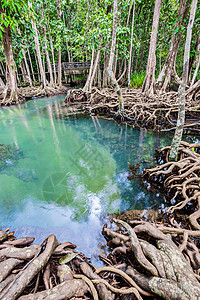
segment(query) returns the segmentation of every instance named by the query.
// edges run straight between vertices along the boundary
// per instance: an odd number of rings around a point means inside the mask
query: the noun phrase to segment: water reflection
[[[63,114],[61,104],[64,97],[52,98],[31,101],[22,106],[0,110],[0,142],[9,145],[14,145],[23,152],[23,157],[7,165],[5,169],[0,172],[0,221],[2,226],[16,229],[17,236],[36,236],[36,242],[40,242],[48,233],[55,233],[60,241],[69,241],[78,245],[80,250],[86,254],[93,257],[99,253],[98,245],[104,241],[100,234],[102,225],[101,217],[107,212],[113,213],[131,208],[149,208],[159,202],[157,198],[142,189],[138,182],[131,183],[127,178],[128,163],[137,162],[138,158],[150,160],[158,140],[155,136],[126,126],[122,126],[110,121],[101,120],[96,117],[88,118],[57,118]],[[161,137],[159,144],[163,142]]]

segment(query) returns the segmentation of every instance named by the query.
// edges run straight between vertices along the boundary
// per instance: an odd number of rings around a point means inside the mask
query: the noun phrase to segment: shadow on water
[[[54,233],[60,242],[69,241],[77,245],[79,250],[91,257],[95,262],[95,255],[104,254],[104,240],[100,233],[104,216],[108,213],[121,212],[126,209],[146,209],[159,206],[163,199],[159,194],[155,195],[149,193],[142,188],[137,181],[131,182],[127,179],[128,175],[128,164],[142,160],[151,161],[155,147],[164,145],[164,137],[158,137],[144,130],[139,130],[95,117],[89,118],[85,117],[77,118],[57,119],[62,109],[61,104],[65,97],[61,97],[44,98],[31,101],[23,105],[0,110],[0,143],[11,146],[22,155],[15,160],[11,157],[5,167],[0,170],[0,221],[1,227],[9,227],[16,232],[16,236],[35,236],[37,243],[42,241],[47,234]]]

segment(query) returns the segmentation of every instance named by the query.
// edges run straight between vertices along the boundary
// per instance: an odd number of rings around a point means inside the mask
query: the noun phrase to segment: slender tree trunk
[[[116,41],[117,23],[117,0],[114,0],[113,17],[113,23],[112,42],[110,54],[110,57],[107,71],[109,76],[111,80],[111,84],[113,87],[118,96],[119,106],[119,112],[122,113],[123,113],[124,109],[124,102],[120,87],[119,86],[113,73],[113,64],[115,49]]]
[[[3,62],[1,62],[0,65],[2,69],[2,74],[5,74],[6,70],[5,72],[5,68]]]
[[[41,82],[42,81],[41,77],[41,73],[40,73],[38,59],[37,54],[38,53],[34,52],[35,60],[37,68],[38,80],[39,81]]]
[[[0,88],[4,88],[5,86],[5,85],[1,77],[0,78]]]
[[[146,75],[142,88],[142,91],[148,96],[154,95],[156,93],[155,84],[155,78],[156,58],[156,46],[158,29],[160,13],[162,0],[156,0],[155,3],[154,13],[153,18],[153,22],[151,36],[150,42],[149,53],[147,64],[147,68]]]
[[[97,69],[98,75],[98,88],[101,88],[101,72],[100,63],[98,63],[98,71]]]
[[[198,43],[197,53],[196,66],[193,76],[191,83],[191,86],[193,86],[195,81],[196,77],[197,76],[200,65],[200,42],[199,44]],[[200,41],[199,39],[199,43]]]
[[[114,76],[116,77],[117,66],[118,56],[118,49],[117,49],[115,57],[114,70]]]
[[[61,86],[62,84],[62,73],[61,58],[61,45],[59,45],[58,54],[58,86]],[[57,0],[57,13],[59,21],[61,22],[61,16],[62,14],[61,9],[61,5],[60,0]],[[59,27],[59,31],[60,33],[60,29]]]
[[[3,75],[5,74],[4,70],[3,70],[1,62],[0,63],[0,74]]]
[[[100,54],[100,50],[98,50],[94,64],[93,69],[93,71],[89,85],[89,91],[91,91],[93,82],[96,74],[97,72],[97,68],[99,61]]]
[[[21,82],[19,76],[17,67],[15,68],[16,72],[17,84],[19,86],[21,86]]]
[[[31,78],[30,71],[26,56],[25,50],[22,48],[22,52],[24,59],[26,69],[28,82],[29,82],[30,86],[32,86],[32,82]]]
[[[22,44],[21,45],[22,53],[24,60],[25,66],[24,70],[25,68],[26,74],[26,81],[29,82],[30,86],[32,86],[32,82],[30,72],[29,66],[26,58],[26,54]],[[19,28],[17,28],[18,33],[21,37],[21,33]]]
[[[143,60],[145,48],[145,47],[144,43],[141,51],[140,63],[139,66],[137,70],[140,71],[142,67]]]
[[[139,47],[138,49],[136,58],[134,71],[138,71],[138,66],[139,56],[141,52],[140,50],[141,48],[142,43],[141,39],[141,35],[143,34],[140,34],[139,38],[140,42]]]
[[[182,138],[183,131],[185,119],[185,90],[188,78],[189,65],[190,49],[191,44],[192,30],[194,22],[196,10],[198,0],[193,0],[191,6],[189,23],[188,23],[186,39],[184,55],[183,70],[181,84],[180,84],[178,92],[179,96],[179,106],[177,122],[176,129],[172,142],[170,154],[169,158],[171,159],[169,160],[176,160],[179,146]]]
[[[108,86],[108,75],[107,71],[109,59],[108,56],[107,51],[105,51],[104,54],[104,63],[103,78],[103,86],[104,88]]]
[[[56,69],[55,60],[54,51],[52,37],[50,33],[49,31],[49,33],[50,46],[51,50],[53,63],[54,77],[54,81],[55,85],[57,81]]]
[[[94,62],[95,49],[93,45],[92,51],[92,55],[90,67],[89,73],[87,79],[87,80],[84,87],[83,86],[83,91],[89,91],[89,88],[92,74]]]
[[[180,3],[178,14],[178,19],[179,21],[175,24],[171,40],[171,42],[168,54],[163,67],[157,79],[157,83],[160,87],[160,94],[165,93],[168,86],[172,78],[173,79],[177,81],[179,81],[180,80],[176,80],[176,75],[175,66],[177,54],[182,35],[181,31],[176,32],[176,29],[184,25],[188,14],[190,1],[184,0],[185,1],[181,0]]]
[[[30,65],[33,79],[34,82],[36,82],[36,81],[33,68],[32,61],[29,49],[27,46],[27,51]]]
[[[61,86],[62,84],[62,73],[61,58],[61,49],[59,49],[58,52],[58,85]]]
[[[68,61],[71,62],[71,54],[70,54],[68,42],[67,38],[66,36],[66,40],[64,41],[66,41],[67,51],[68,57]],[[66,27],[65,19],[65,15],[63,13],[63,18],[64,26]]]
[[[198,55],[198,46],[200,42],[200,25],[199,28],[198,36],[195,37],[195,39],[193,39],[193,45],[196,40],[196,45],[193,47],[195,47],[194,50],[197,54],[197,55],[193,55],[192,58],[190,55],[189,68],[188,76],[188,80],[187,84],[189,85],[191,84],[192,68],[193,70],[195,63],[196,65],[196,62],[195,57],[196,59]]]
[[[35,45],[38,61],[40,73],[41,77],[42,85],[45,90],[46,87],[46,83],[47,83],[44,69],[43,67],[41,55],[40,48],[38,33],[35,21],[32,18],[31,20],[32,26],[34,33],[34,37]],[[30,8],[32,8],[32,4],[29,0],[28,3],[28,4]]]
[[[12,44],[11,35],[11,31],[10,27],[6,27],[3,25],[4,30],[3,35],[3,42],[4,50],[6,61],[6,81],[7,79],[6,87],[4,91],[4,98],[3,102],[5,102],[7,100],[8,96],[8,92],[10,92],[9,101],[8,99],[9,102],[16,101],[18,100],[17,83],[15,69],[15,64],[13,56]],[[2,8],[1,10],[0,8],[1,12],[3,12]]]
[[[128,89],[130,89],[130,84],[131,70],[132,60],[132,56],[133,40],[133,35],[134,23],[135,7],[135,0],[134,0],[133,5],[133,11],[132,20],[131,35],[131,41],[130,50],[130,54],[128,66]]]
[[[50,81],[49,83],[51,87],[54,85],[54,81],[53,76],[52,68],[50,60],[48,48],[47,43],[46,27],[45,25],[44,28],[44,40],[45,52],[46,56],[47,64],[48,71],[50,75]]]
[[[25,83],[29,82],[28,76],[26,72],[25,66],[23,60],[19,63],[20,65],[21,71],[21,75],[23,79],[23,80]]]
[[[117,82],[120,82],[126,73],[127,69],[126,64],[126,57],[124,60],[124,68],[123,73],[121,68],[119,74],[120,76],[117,80]]]

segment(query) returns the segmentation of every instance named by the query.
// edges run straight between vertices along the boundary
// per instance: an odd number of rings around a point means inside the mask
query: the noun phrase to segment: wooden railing
[[[62,69],[65,70],[70,70],[85,69],[89,69],[91,64],[90,62],[63,62],[62,65]],[[56,67],[57,69],[57,64]]]
[[[90,69],[91,62],[89,61],[87,62],[63,62],[62,65],[62,70],[82,70],[86,69],[84,70]],[[100,62],[100,66],[101,70],[103,68],[103,64],[101,63]],[[5,77],[5,74],[0,74],[0,77]],[[56,64],[56,71],[58,71],[58,64]],[[38,73],[34,73],[34,74],[31,73],[30,75],[38,75]],[[21,76],[26,74],[18,74],[18,76]],[[53,69],[53,64],[52,66],[52,71]],[[47,73],[49,72],[44,72]]]

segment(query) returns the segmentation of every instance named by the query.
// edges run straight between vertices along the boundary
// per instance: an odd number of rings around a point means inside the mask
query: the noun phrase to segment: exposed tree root
[[[135,286],[142,296],[143,295],[137,287],[138,285],[152,294],[169,300],[176,299],[181,299],[186,300],[191,299],[199,299],[200,295],[200,284],[196,277],[196,270],[193,265],[192,260],[184,258],[192,256],[194,261],[194,251],[196,255],[198,249],[193,242],[189,241],[190,237],[184,239],[184,246],[181,253],[178,247],[181,243],[183,231],[175,238],[168,234],[164,234],[160,229],[163,228],[158,225],[143,221],[131,222],[135,226],[133,227],[123,221],[114,219],[115,222],[123,226],[127,230],[131,242],[137,247],[139,243],[143,253],[142,256],[145,256],[158,271],[158,276],[153,276],[146,266],[137,259],[138,254],[134,247],[132,247],[132,251],[125,255],[122,253],[110,256],[110,259],[114,261],[121,259],[126,262],[126,274],[134,280]],[[119,238],[119,233],[111,230],[104,232],[108,240],[110,246],[112,240],[112,247],[118,247],[119,242],[115,245],[116,240],[116,236]],[[105,267],[96,270],[97,273],[105,271],[115,272],[123,277],[123,272],[111,267]],[[132,239],[133,231],[137,238],[138,239]],[[120,234],[127,236],[127,232],[121,232]],[[124,243],[123,238],[120,244]],[[195,246],[191,249],[192,248],[191,244]],[[133,259],[136,258],[137,262]],[[199,263],[198,270],[200,267]]]
[[[73,279],[64,282],[48,290],[39,292],[35,294],[30,294],[26,296],[23,296],[18,299],[22,300],[26,300],[51,299],[61,300],[65,299],[69,299],[75,296],[83,296],[86,291],[87,293],[88,288],[86,284],[83,280],[75,279],[77,280]]]
[[[18,299],[23,300],[46,299],[70,299],[119,300],[125,297],[132,299],[162,299],[179,300],[197,300],[200,296],[200,285],[199,281],[200,261],[199,249],[193,240],[197,231],[183,229],[174,221],[175,227],[160,223],[151,223],[140,220],[132,220],[130,224],[118,219],[114,219],[115,223],[126,230],[114,231],[104,226],[103,233],[111,247],[119,251],[112,251],[105,261],[109,266],[97,268],[91,266],[84,254],[72,255],[76,246],[68,242],[59,245],[54,235],[47,237],[41,245],[29,245],[33,238],[27,238],[15,240],[13,234],[7,233],[7,240],[1,241],[5,248],[1,249],[5,255],[1,255],[0,268],[0,299],[5,299],[13,300]],[[6,234],[0,231],[0,237]],[[72,258],[68,260],[70,254]],[[66,263],[63,261],[67,258]],[[27,254],[29,249],[29,257]]]
[[[166,93],[160,96],[155,96],[152,98],[147,97],[139,90],[132,90],[122,89],[122,93],[124,101],[124,107],[123,120],[134,124],[139,127],[151,128],[154,130],[174,130],[176,122],[178,107],[177,92],[172,92]],[[118,112],[118,104],[117,97],[114,92],[110,89],[99,90],[93,87],[92,92],[85,92],[81,89],[77,90],[69,90],[65,101],[67,107],[76,107],[90,114],[109,116],[121,120],[121,116]],[[193,131],[198,133],[200,129],[199,127],[200,111],[198,97],[193,98],[189,93],[188,95],[186,110],[186,118],[185,131]]]
[[[199,231],[194,231],[194,235],[198,237],[200,230],[200,225],[198,221],[200,217],[200,148],[200,144],[189,144],[182,141],[178,153],[178,158],[176,162],[172,161],[168,161],[170,147],[165,147],[161,149],[156,153],[156,157],[159,164],[157,167],[149,169],[144,170],[142,177],[141,175],[142,180],[148,182],[152,185],[160,187],[165,194],[166,202],[172,204],[166,211],[166,213],[173,213],[177,211],[181,211],[185,213],[187,208],[187,213],[189,216],[189,220],[192,228]]]

